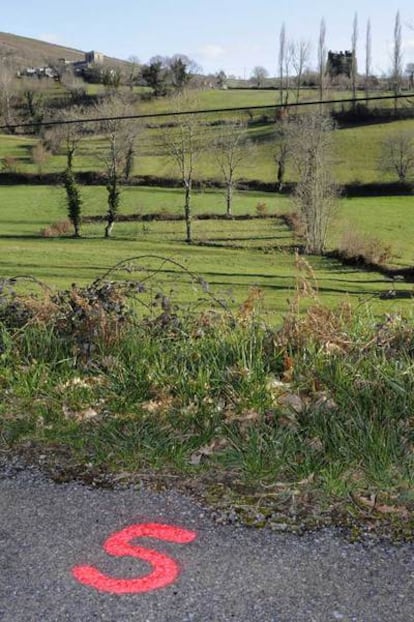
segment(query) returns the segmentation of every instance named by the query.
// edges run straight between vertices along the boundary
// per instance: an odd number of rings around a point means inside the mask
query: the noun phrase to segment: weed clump
[[[267,204],[264,202],[258,202],[255,207],[256,213],[259,217],[263,217],[267,216],[269,212]]]
[[[53,223],[46,227],[41,229],[40,234],[42,237],[47,238],[59,237],[67,234],[71,231],[72,227],[70,220],[63,220]]]
[[[349,230],[344,232],[339,245],[338,250],[339,256],[344,259],[349,261],[353,261],[357,264],[378,265],[383,265],[391,261],[394,255],[391,245],[387,244],[375,237]]]

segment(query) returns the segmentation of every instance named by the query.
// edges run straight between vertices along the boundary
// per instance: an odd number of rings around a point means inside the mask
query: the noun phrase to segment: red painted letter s
[[[92,566],[77,566],[72,569],[73,576],[82,584],[96,589],[100,591],[118,594],[131,594],[144,592],[161,588],[173,583],[179,575],[179,567],[177,562],[170,557],[151,549],[131,543],[134,539],[141,537],[155,538],[163,541],[186,544],[196,539],[196,532],[168,525],[155,523],[145,523],[132,525],[112,534],[104,543],[103,548],[108,554],[116,556],[131,556],[145,561],[152,565],[153,569],[150,573],[138,578],[125,579],[108,576]]]

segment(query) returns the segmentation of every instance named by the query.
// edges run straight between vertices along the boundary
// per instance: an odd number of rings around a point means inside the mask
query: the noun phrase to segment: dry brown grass
[[[338,250],[342,257],[349,259],[361,260],[369,264],[383,265],[390,261],[393,257],[394,253],[391,245],[384,242],[378,238],[357,232],[353,230],[347,230],[343,233]]]
[[[51,225],[40,230],[40,234],[42,237],[47,238],[59,237],[68,234],[72,229],[72,225],[69,220],[63,220],[51,224]]]

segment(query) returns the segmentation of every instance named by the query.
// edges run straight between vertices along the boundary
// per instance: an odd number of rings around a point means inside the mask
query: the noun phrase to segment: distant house
[[[69,61],[64,58],[58,59],[58,64],[63,67],[72,68],[74,73],[81,76],[85,71],[93,66],[104,64],[104,54],[96,51],[86,52],[84,60],[76,61]],[[39,77],[57,78],[57,74],[56,70],[48,66],[42,67],[28,67],[18,72],[19,77],[25,76],[32,77]]]
[[[104,54],[95,51],[92,51],[85,53],[85,62],[91,64],[103,64],[104,62]]]
[[[56,78],[56,71],[52,67],[48,66],[43,66],[41,67],[28,67],[22,70],[17,72],[17,77],[35,77],[40,78],[44,77],[51,78]]]
[[[91,51],[86,53],[85,52],[85,56],[84,60],[71,63],[74,71],[78,75],[83,73],[87,69],[88,69],[93,65],[104,65],[104,54],[95,51]]]
[[[25,75],[31,77],[35,77],[37,74],[37,72],[36,68],[32,67],[28,67],[23,70],[19,72],[18,71],[19,75]]]

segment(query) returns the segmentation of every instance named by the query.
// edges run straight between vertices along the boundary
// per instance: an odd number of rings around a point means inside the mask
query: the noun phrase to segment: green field
[[[276,124],[261,121],[263,116],[272,121],[275,111],[272,107],[279,102],[279,91],[270,89],[225,90],[206,88],[198,91],[192,91],[185,105],[186,109],[212,110],[222,108],[269,106],[267,110],[220,113],[207,113],[197,117],[202,123],[200,131],[207,145],[196,164],[194,173],[196,180],[220,179],[215,156],[208,147],[208,142],[220,133],[220,126],[211,128],[210,123],[219,119],[226,120],[236,116],[247,123],[255,122],[245,131],[245,137],[255,145],[254,155],[246,158],[241,164],[237,172],[238,178],[257,179],[267,182],[275,182],[276,168],[274,157],[277,152]],[[378,160],[383,140],[397,131],[414,134],[414,120],[354,126],[338,129],[335,133],[334,173],[338,183],[392,181],[392,175],[385,176],[378,169]],[[143,121],[131,121],[139,126],[133,174],[173,177],[178,173],[168,159],[162,144],[161,136],[166,130],[161,125],[171,122],[171,118],[164,117],[160,119],[147,119]],[[64,169],[66,163],[64,152],[48,157],[40,166],[32,161],[31,153],[38,140],[35,136],[17,136],[0,135],[0,161],[7,156],[15,159],[16,171],[33,173],[42,172],[59,172]],[[104,170],[103,158],[105,145],[102,135],[88,135],[82,141],[74,159],[74,167],[76,171]],[[147,101],[137,100],[131,107],[138,114],[164,113],[178,109],[174,98],[165,97]],[[302,89],[300,97],[301,101],[312,101],[318,97],[317,89]],[[327,91],[326,99],[345,99],[350,97],[350,91]],[[295,172],[288,161],[285,181],[295,181]],[[384,108],[394,105],[391,99],[370,104]],[[99,116],[99,109],[90,106],[86,116],[90,118]],[[87,89],[92,95],[103,90],[102,85],[92,85]],[[310,111],[312,107],[298,108],[299,112]],[[342,104],[334,104],[330,108],[342,109]],[[57,91],[54,86],[50,97],[55,97]],[[409,105],[404,100],[399,105],[403,107]],[[293,92],[289,100],[294,103],[295,99]],[[384,92],[373,95],[390,95]],[[45,111],[46,118],[52,114]],[[95,126],[88,124],[89,129]]]
[[[391,123],[387,123],[339,129],[335,132],[334,173],[338,183],[397,181],[390,173],[385,176],[377,167],[382,143],[386,137],[397,131],[414,133],[414,119]],[[237,172],[238,177],[248,179],[259,179],[266,182],[274,182],[276,178],[276,165],[274,159],[277,149],[274,124],[251,127],[246,133],[246,138],[255,145],[254,156],[244,159]],[[168,159],[160,143],[161,129],[141,129],[137,143],[137,152],[134,169],[134,175],[153,175],[163,177],[174,177],[177,173],[175,167]],[[0,160],[9,155],[16,159],[16,171],[38,173],[40,168],[31,159],[31,150],[37,141],[34,137],[10,136],[2,135],[0,139]],[[74,171],[104,170],[103,156],[105,147],[103,139],[98,136],[83,140],[74,160]],[[214,153],[206,149],[198,159],[195,166],[195,178],[200,180],[219,179],[220,175]],[[65,168],[66,160],[63,152],[49,157],[41,167],[41,172],[60,172]],[[295,173],[288,162],[285,181],[295,181]],[[216,127],[206,132],[206,139],[218,132]]]
[[[194,220],[194,243],[191,247],[184,243],[184,225],[183,221],[120,222],[115,225],[113,239],[103,240],[103,222],[85,223],[82,228],[83,238],[76,241],[70,237],[50,238],[41,237],[40,230],[66,217],[63,190],[57,187],[15,187],[0,187],[0,275],[4,277],[30,274],[53,286],[67,287],[73,282],[84,284],[101,275],[117,262],[141,255],[154,255],[174,259],[209,282],[213,290],[225,298],[240,303],[246,298],[252,285],[260,287],[264,293],[264,308],[278,319],[288,308],[288,300],[293,296],[297,274],[292,247],[295,243],[289,230],[279,219],[228,220]],[[397,263],[405,266],[412,265],[413,261],[410,233],[414,219],[414,208],[409,197],[379,199],[346,199],[340,202],[337,224],[332,227],[329,246],[333,249],[342,228],[357,226],[371,235],[392,239],[398,235]],[[312,257],[310,261],[315,273],[322,301],[332,306],[344,298],[357,303],[371,298],[376,310],[409,309],[412,301],[404,299],[412,290],[412,284],[399,283],[397,300],[378,300],[378,295],[390,289],[390,282],[379,273],[367,273],[343,266],[333,259]],[[179,215],[182,211],[182,195],[180,189],[134,188],[124,189],[120,214],[146,214],[162,211]],[[256,214],[256,204],[265,202],[270,213],[281,213],[290,210],[289,198],[276,195],[245,192],[235,198],[234,214]],[[224,198],[221,192],[198,192],[194,196],[194,214],[224,213]],[[106,207],[106,193],[104,187],[83,187],[84,216],[104,215]],[[169,266],[162,268],[161,275],[168,287],[175,285],[177,299],[186,299],[188,292],[177,285],[183,276]],[[161,262],[147,259],[148,265],[157,265]]]

